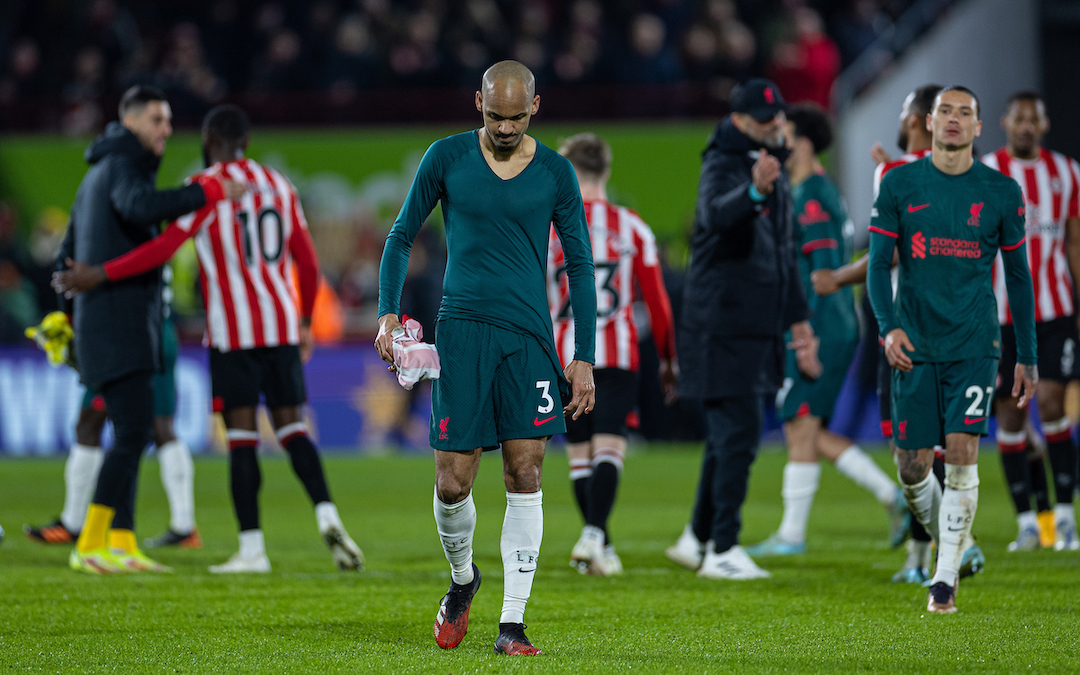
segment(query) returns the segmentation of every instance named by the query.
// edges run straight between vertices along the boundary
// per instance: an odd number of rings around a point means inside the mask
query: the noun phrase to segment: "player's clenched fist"
[[[397,315],[388,313],[379,318],[379,330],[374,343],[376,349],[380,357],[386,362],[390,364],[388,370],[395,371],[393,352],[393,331],[397,328],[402,326]]]
[[[753,185],[760,194],[764,195],[771,194],[774,190],[775,182],[780,175],[781,165],[778,159],[770,155],[765,148],[761,148],[759,156],[752,168],[752,177]]]

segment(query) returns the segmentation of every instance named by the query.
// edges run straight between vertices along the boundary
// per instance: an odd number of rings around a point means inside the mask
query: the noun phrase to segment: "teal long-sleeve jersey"
[[[1020,187],[1014,180],[976,161],[969,171],[953,176],[936,169],[930,156],[892,170],[885,176],[872,213],[868,291],[882,338],[895,328],[903,328],[915,348],[910,359],[919,362],[943,362],[1001,355],[1000,332],[990,272],[999,249],[1003,255],[1008,294],[1017,338],[1017,362],[1024,364],[1036,364],[1036,349],[1033,288],[1025,250],[1025,209]],[[895,249],[899,249],[899,289],[894,303],[890,280],[890,269]]]
[[[594,362],[596,303],[593,260],[585,213],[572,163],[537,140],[533,160],[516,176],[505,181],[492,171],[481,150],[478,131],[474,130],[435,141],[423,156],[408,195],[388,236],[380,265],[379,315],[399,314],[400,297],[406,274],[412,241],[437,202],[442,206],[447,246],[447,261],[439,317],[474,320],[534,335],[554,355],[553,339],[546,284],[547,247],[550,228],[553,224],[562,242],[575,324],[575,360]]]

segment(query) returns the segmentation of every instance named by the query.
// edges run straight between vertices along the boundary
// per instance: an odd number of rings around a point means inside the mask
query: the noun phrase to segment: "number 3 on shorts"
[[[537,407],[537,412],[543,414],[550,413],[554,408],[554,401],[549,392],[550,388],[550,380],[545,381],[536,381],[535,388],[540,389],[543,403]]]

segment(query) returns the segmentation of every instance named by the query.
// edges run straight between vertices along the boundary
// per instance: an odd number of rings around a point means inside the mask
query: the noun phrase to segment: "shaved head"
[[[504,60],[491,66],[483,75],[481,90],[485,95],[495,91],[498,86],[505,89],[520,85],[524,85],[528,98],[532,99],[535,94],[535,79],[533,74],[526,66],[519,62],[511,60]]]

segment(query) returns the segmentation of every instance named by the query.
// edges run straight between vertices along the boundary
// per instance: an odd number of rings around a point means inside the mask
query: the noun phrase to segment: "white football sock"
[[[968,545],[973,521],[978,506],[978,479],[977,466],[945,464],[946,484],[940,504],[939,525],[940,538],[938,544],[937,564],[932,583],[944,582],[955,588],[964,551]]]
[[[433,509],[437,528],[445,555],[451,566],[452,581],[457,584],[470,584],[474,577],[472,569],[473,551],[472,544],[476,523],[476,511],[471,492],[465,499],[454,504],[447,504],[441,501],[436,491],[433,500]]]
[[[195,527],[193,485],[194,467],[189,447],[182,441],[177,439],[158,447],[157,452],[160,469],[161,479],[168,499],[170,511],[170,529],[179,534],[189,534]]]
[[[929,569],[932,563],[931,554],[931,542],[909,539],[907,543],[907,554],[904,565],[907,569],[916,567]]]
[[[942,488],[932,470],[923,480],[916,484],[912,485],[900,483],[912,514],[926,529],[930,534],[934,541],[939,541],[938,518],[942,495]]]
[[[97,484],[98,475],[104,458],[104,453],[100,447],[82,445],[75,442],[71,447],[65,466],[65,502],[60,518],[65,528],[76,533],[81,531],[91,501]]]
[[[324,534],[330,529],[334,527],[344,530],[344,528],[335,504],[329,501],[325,501],[315,505],[315,512],[319,532]]]
[[[265,549],[263,533],[261,529],[256,529],[239,532],[239,553],[241,557],[248,558],[254,557],[265,554]]]
[[[805,542],[808,519],[815,494],[818,488],[821,470],[819,462],[796,462],[790,461],[784,466],[782,492],[784,511],[781,523],[777,533],[778,537],[786,543],[800,544]]]
[[[856,484],[875,495],[878,501],[887,507],[891,507],[895,501],[897,486],[877,464],[857,446],[853,444],[838,456],[834,463],[837,470]]]
[[[543,531],[542,490],[535,493],[507,493],[507,504],[501,538],[501,550],[504,569],[504,597],[500,623],[523,623],[523,616],[526,604],[531,594],[531,589],[537,566]]]

